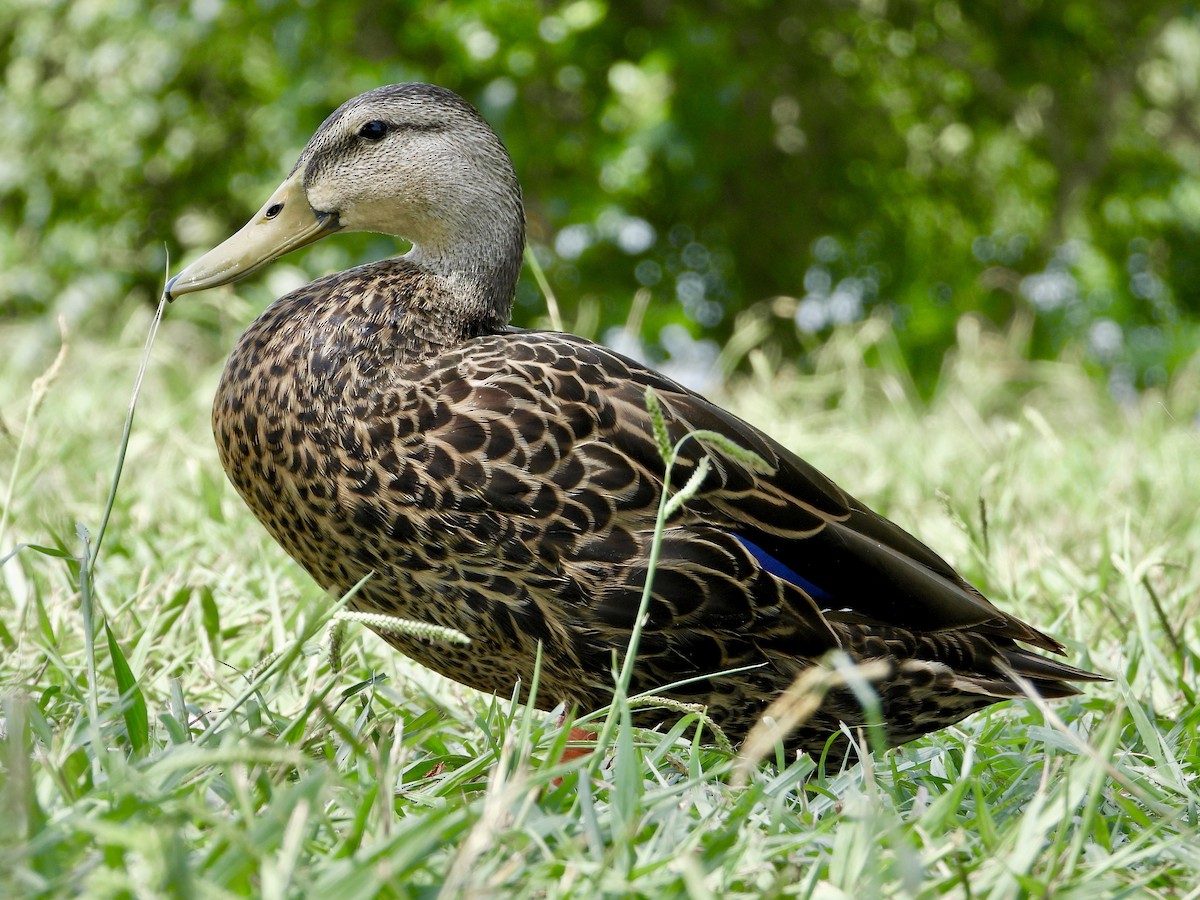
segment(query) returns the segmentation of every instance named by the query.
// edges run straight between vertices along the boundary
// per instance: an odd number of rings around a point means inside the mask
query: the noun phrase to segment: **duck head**
[[[337,231],[364,231],[395,235],[413,244],[405,258],[429,274],[486,282],[510,304],[524,244],[524,221],[519,184],[510,158],[500,139],[474,108],[451,90],[412,82],[378,88],[347,101],[326,119],[305,147],[291,173],[242,229],[169,280],[166,290],[168,299],[236,281],[290,252]]]

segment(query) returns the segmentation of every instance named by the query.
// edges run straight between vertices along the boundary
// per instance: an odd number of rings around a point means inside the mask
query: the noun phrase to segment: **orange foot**
[[[560,763],[567,762],[587,755],[593,752],[597,733],[591,729],[578,727],[572,727],[568,737],[569,741],[574,744],[585,743],[590,743],[590,746],[569,746],[564,749],[559,759]],[[559,776],[552,780],[551,785],[555,788],[560,787],[563,779]]]

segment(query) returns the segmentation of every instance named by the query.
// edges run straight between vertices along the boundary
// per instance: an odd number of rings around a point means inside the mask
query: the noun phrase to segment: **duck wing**
[[[476,492],[491,508],[542,520],[536,553],[595,563],[626,561],[641,555],[638,537],[652,528],[665,467],[658,453],[645,400],[647,387],[658,395],[672,441],[700,428],[717,432],[768,461],[774,472],[759,474],[718,449],[687,441],[671,481],[681,486],[705,454],[713,458],[710,473],[671,526],[715,529],[732,537],[774,585],[784,582],[809,600],[799,605],[818,632],[828,633],[829,621],[893,626],[917,632],[976,631],[1062,653],[1060,643],[994,606],[928,547],[839,488],[822,473],[758,429],[657,372],[600,345],[566,334],[513,330],[472,340],[414,376],[462,412],[442,417],[450,428],[478,427],[479,409],[489,411],[489,433],[504,432],[503,449],[521,448],[519,472],[486,457],[495,440],[480,445],[484,481]]]

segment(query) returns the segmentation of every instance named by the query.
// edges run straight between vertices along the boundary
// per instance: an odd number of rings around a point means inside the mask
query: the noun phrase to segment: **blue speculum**
[[[765,571],[790,583],[804,590],[818,605],[825,607],[832,603],[833,599],[829,593],[814,583],[803,577],[777,558],[746,538],[739,534],[734,533],[734,537],[744,546],[759,563]]]

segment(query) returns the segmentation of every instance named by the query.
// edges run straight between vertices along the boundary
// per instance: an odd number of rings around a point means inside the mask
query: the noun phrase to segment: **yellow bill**
[[[200,291],[229,283],[249,275],[263,266],[338,229],[340,225],[336,214],[315,211],[308,200],[303,185],[302,170],[297,169],[273,194],[249,222],[235,234],[191,264],[168,282],[165,293],[169,301],[181,294]]]

